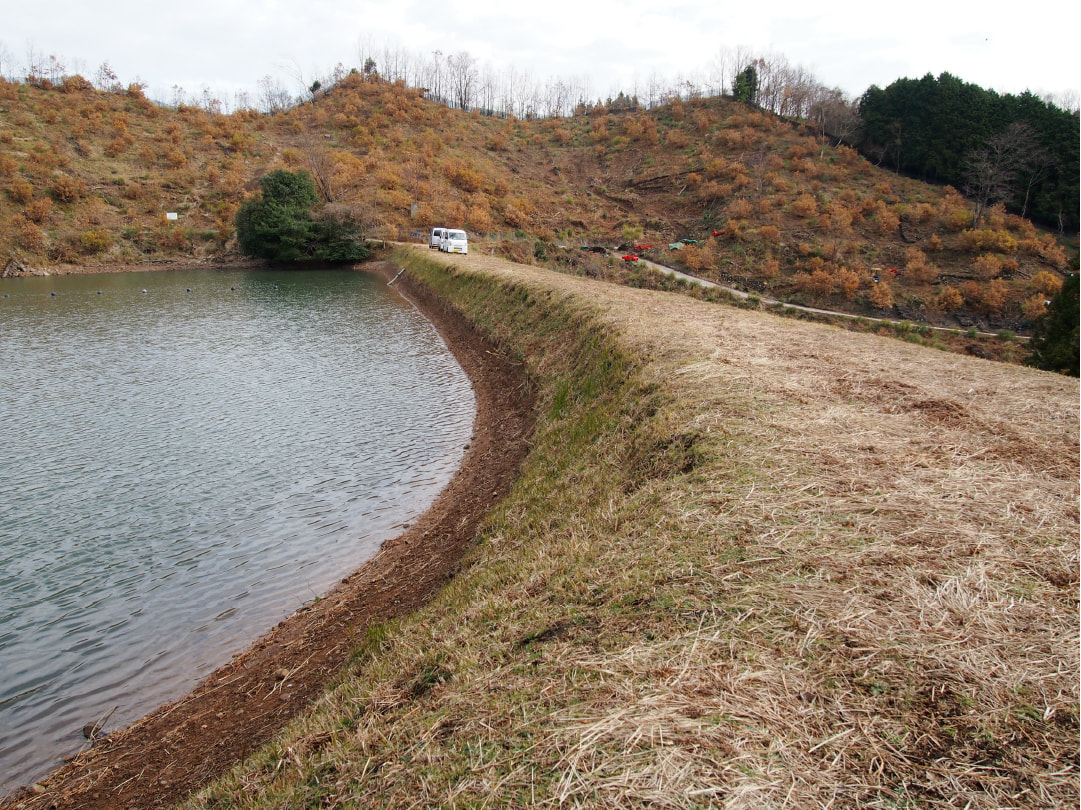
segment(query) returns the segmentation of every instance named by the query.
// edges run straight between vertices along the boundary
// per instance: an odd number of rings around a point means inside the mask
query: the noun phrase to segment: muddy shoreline
[[[192,258],[184,260],[171,259],[133,264],[109,263],[94,265],[78,265],[64,264],[39,267],[30,267],[10,260],[8,265],[0,269],[0,279],[76,275],[90,275],[132,272],[165,271],[180,269],[258,269],[270,266],[265,261],[236,256],[213,258]]]
[[[481,337],[463,319],[422,288],[411,285],[406,273],[394,285],[433,322],[474,384],[477,409],[471,441],[459,471],[429,509],[401,535],[386,542],[374,558],[344,578],[328,596],[292,615],[205,679],[193,692],[98,742],[45,779],[1,801],[1,808],[145,808],[171,805],[207,783],[267,741],[333,682],[370,626],[407,613],[424,604],[455,573],[485,513],[507,493],[526,454],[533,421],[533,397],[522,370]],[[390,280],[399,268],[384,261],[364,266]],[[170,268],[127,266],[114,272]]]

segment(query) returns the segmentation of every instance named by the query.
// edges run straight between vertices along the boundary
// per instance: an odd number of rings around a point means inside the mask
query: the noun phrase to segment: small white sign
[[[166,220],[174,221],[178,220],[178,214],[174,212],[166,212]]]

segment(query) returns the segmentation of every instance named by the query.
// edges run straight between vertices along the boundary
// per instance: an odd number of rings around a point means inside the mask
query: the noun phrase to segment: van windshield
[[[467,239],[465,231],[448,231],[448,237],[454,239]]]

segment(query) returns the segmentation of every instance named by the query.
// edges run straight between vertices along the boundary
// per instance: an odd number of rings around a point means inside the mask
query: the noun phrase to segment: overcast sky
[[[810,70],[820,82],[856,97],[873,83],[883,87],[897,79],[950,72],[963,80],[1004,93],[1075,93],[1080,86],[1077,47],[1079,3],[1059,0],[1031,5],[944,0],[912,0],[906,3],[758,1],[554,0],[518,4],[503,0],[176,0],[113,0],[106,4],[69,0],[30,3],[19,0],[0,0],[0,69],[6,75],[28,62],[28,52],[57,56],[69,70],[91,78],[106,60],[124,83],[142,79],[154,99],[169,100],[174,84],[195,95],[208,88],[229,106],[237,90],[257,95],[257,81],[269,73],[301,92],[297,77],[307,80],[328,74],[336,63],[358,67],[361,45],[396,46],[417,54],[469,52],[479,64],[531,72],[535,80],[577,77],[595,100],[642,85],[653,72],[669,79],[706,71],[719,50],[740,47],[781,56]]]

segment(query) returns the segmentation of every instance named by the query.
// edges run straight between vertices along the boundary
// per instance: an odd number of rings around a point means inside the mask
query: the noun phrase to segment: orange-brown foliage
[[[24,211],[26,218],[35,223],[40,224],[44,222],[51,211],[52,205],[51,200],[47,197],[30,201],[26,206]]]
[[[33,199],[34,191],[33,185],[21,179],[16,178],[11,184],[8,189],[8,194],[11,199],[17,203],[25,204]]]
[[[87,192],[86,184],[80,179],[69,175],[60,175],[54,179],[50,187],[50,192],[55,199],[60,202],[70,203],[85,196]]]
[[[1040,271],[1033,276],[1029,281],[1029,288],[1042,296],[1050,297],[1057,293],[1061,288],[1063,284],[1063,280],[1059,277],[1047,271]]]
[[[790,207],[790,211],[795,215],[802,218],[807,218],[815,216],[818,212],[817,202],[811,194],[805,193],[797,198]]]
[[[951,312],[960,309],[964,303],[964,299],[960,291],[953,287],[947,286],[942,288],[932,301],[932,305],[935,310],[942,312]]]

